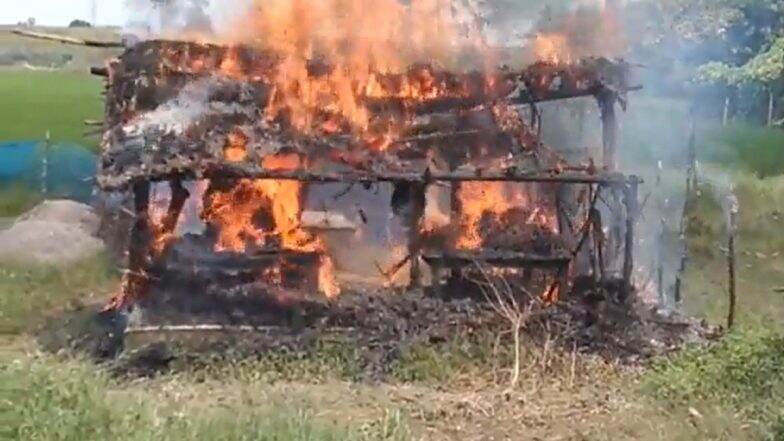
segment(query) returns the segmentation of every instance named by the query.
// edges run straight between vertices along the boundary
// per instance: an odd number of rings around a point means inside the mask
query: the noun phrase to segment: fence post
[[[48,195],[48,188],[49,154],[51,138],[49,129],[45,132],[44,149],[42,158],[41,181],[41,192],[44,198],[46,199]]]
[[[739,205],[734,195],[731,196],[728,217],[728,285],[729,303],[727,325],[728,329],[732,329],[735,323],[737,298],[736,297],[736,247],[737,225],[737,218],[739,211]]]

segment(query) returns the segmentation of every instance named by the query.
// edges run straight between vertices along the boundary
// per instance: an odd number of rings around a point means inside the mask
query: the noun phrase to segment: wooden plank
[[[122,42],[110,41],[105,41],[82,39],[72,37],[58,34],[52,34],[40,32],[17,29],[11,31],[11,33],[28,38],[38,39],[59,42],[65,44],[93,47],[106,48],[121,48],[125,46]]]
[[[569,256],[565,254],[543,255],[539,254],[511,251],[447,251],[440,253],[425,253],[422,258],[430,264],[436,263],[448,266],[463,266],[472,264],[476,262],[482,262],[494,265],[560,267],[567,265],[572,260]]]
[[[265,170],[255,165],[239,166],[226,164],[201,173],[185,170],[175,175],[166,174],[132,177],[133,178],[103,176],[98,179],[101,188],[108,191],[122,190],[137,181],[147,181],[156,182],[170,180],[180,176],[183,180],[194,179],[254,179],[293,180],[314,183],[366,183],[389,182],[431,183],[444,182],[499,182],[584,184],[623,185],[630,181],[640,182],[639,178],[618,173],[601,173],[595,174],[568,172],[564,173],[550,173],[546,172],[534,173],[512,171],[485,173],[448,173],[381,172],[377,173],[361,172],[324,172],[302,171],[283,171]]]

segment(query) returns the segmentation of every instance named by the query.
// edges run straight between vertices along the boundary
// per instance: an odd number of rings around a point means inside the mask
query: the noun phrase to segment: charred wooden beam
[[[608,171],[615,171],[616,167],[617,133],[616,102],[618,98],[615,92],[609,90],[605,90],[597,96],[601,114],[602,127],[603,163],[604,169]]]
[[[248,256],[241,255],[221,256],[217,259],[204,261],[181,261],[173,260],[166,263],[166,271],[181,274],[199,276],[209,276],[222,275],[228,278],[235,277],[240,274],[259,274],[259,269],[284,262],[300,266],[316,267],[323,254],[316,252],[306,252],[283,249],[269,249],[255,252]]]
[[[176,227],[185,204],[190,195],[183,185],[181,178],[175,178],[169,182],[171,194],[167,211],[160,225],[156,226],[156,237],[153,249],[153,253],[156,260],[160,259],[168,247],[174,239]]]
[[[108,78],[110,74],[108,68],[106,67],[98,67],[94,66],[90,68],[90,74],[101,77]]]
[[[600,86],[590,88],[548,91],[537,95],[534,95],[526,91],[522,92],[516,97],[511,98],[510,102],[517,105],[528,105],[545,102],[557,101],[577,98],[592,97],[596,97],[602,94],[606,89]],[[643,90],[643,86],[639,85],[635,85],[625,89],[621,92],[630,92]]]
[[[149,293],[150,285],[149,270],[151,266],[150,252],[153,238],[149,209],[151,184],[147,181],[133,185],[133,199],[135,220],[129,238],[127,271],[125,275],[119,296],[113,300],[108,309],[121,310],[130,306],[135,302]]]
[[[103,189],[108,191],[124,189],[130,182],[149,181],[155,182],[171,180],[180,177],[184,179],[222,179],[226,180],[249,179],[291,180],[314,183],[352,183],[402,182],[423,183],[448,182],[497,182],[585,184],[622,185],[628,182],[629,178],[619,173],[599,173],[595,174],[577,173],[520,172],[515,170],[488,172],[457,172],[447,173],[426,171],[422,173],[404,172],[380,172],[376,173],[348,171],[348,172],[266,170],[256,165],[232,166],[227,164],[202,172],[182,170],[174,174],[163,174],[151,177],[139,177],[128,179],[100,176],[99,183]]]
[[[561,254],[545,255],[530,253],[510,251],[504,251],[478,250],[476,251],[459,251],[429,252],[424,253],[423,258],[428,263],[438,263],[445,266],[464,266],[471,265],[477,262],[481,262],[493,265],[504,266],[518,266],[523,267],[528,266],[551,267],[558,268],[569,264],[571,257],[566,254]]]

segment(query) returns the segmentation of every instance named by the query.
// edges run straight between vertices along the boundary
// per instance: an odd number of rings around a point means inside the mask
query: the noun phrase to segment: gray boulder
[[[65,265],[94,256],[104,250],[104,243],[95,236],[99,226],[99,219],[89,206],[70,201],[46,201],[19,217],[8,230],[0,231],[0,259],[54,265]]]

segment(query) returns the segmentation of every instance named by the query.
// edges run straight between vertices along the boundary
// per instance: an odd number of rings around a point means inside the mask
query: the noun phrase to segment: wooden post
[[[45,199],[48,197],[49,189],[48,185],[49,173],[49,157],[51,141],[50,131],[48,129],[45,134],[44,146],[43,151],[42,159],[41,178],[41,191],[42,195]]]
[[[595,230],[595,221],[594,221],[596,201],[598,200],[598,195],[601,187],[597,185],[595,191],[593,185],[589,185],[589,196],[587,202],[588,205],[587,210],[587,227],[585,239],[593,240],[594,246],[591,246],[588,251],[589,264],[591,271],[591,275],[594,282],[598,282],[600,272],[597,265],[596,248],[596,235],[598,234]]]
[[[667,200],[663,198],[659,198],[658,209],[658,213],[660,216],[658,238],[656,245],[656,270],[655,277],[659,301],[662,305],[666,303],[666,295],[664,287],[664,281],[665,239],[666,223],[665,214],[667,211]],[[660,159],[657,164],[657,168],[655,186],[655,190],[656,194],[661,194],[663,164]]]
[[[694,191],[696,191],[697,183],[697,163],[696,140],[696,117],[692,111],[690,126],[690,132],[688,144],[688,165],[687,172],[688,170],[687,194],[690,194]]]
[[[737,217],[739,210],[737,199],[733,195],[730,199],[729,215],[728,220],[728,283],[729,305],[727,324],[728,329],[734,328],[736,313],[736,245],[737,223]]]
[[[775,106],[774,105],[774,94],[772,86],[768,85],[767,87],[768,97],[768,107],[767,122],[767,126],[770,127],[773,125],[774,111]]]
[[[149,204],[151,184],[147,181],[134,184],[133,189],[135,220],[131,231],[128,249],[128,272],[123,288],[122,298],[117,307],[127,307],[135,301],[147,294],[149,287],[149,277],[148,270],[150,266],[150,255],[152,235],[149,211]]]
[[[617,98],[613,91],[605,90],[597,96],[601,114],[602,128],[603,156],[603,166],[606,171],[616,171],[616,155],[617,133],[617,120],[616,116],[615,105]]]
[[[685,272],[688,260],[688,246],[686,234],[686,230],[688,222],[688,216],[691,205],[691,194],[688,190],[689,184],[689,178],[687,175],[687,191],[684,197],[685,197],[679,229],[680,253],[680,263],[677,271],[673,296],[675,304],[680,304],[682,301],[682,284],[683,276]]]
[[[623,279],[627,296],[631,295],[633,288],[633,284],[632,279],[634,267],[634,234],[638,211],[638,192],[639,182],[637,178],[632,176],[624,188],[624,204],[626,208],[626,225],[624,255],[623,272]]]
[[[410,203],[410,213],[408,239],[408,244],[410,259],[410,279],[409,288],[414,289],[421,288],[421,269],[420,265],[422,249],[422,243],[420,235],[420,228],[425,209],[427,185],[420,183],[411,183],[409,191]]]
[[[657,250],[657,262],[656,279],[659,301],[662,305],[666,303],[666,298],[664,286],[664,258],[665,248],[664,244],[665,238],[665,221],[663,217],[660,221],[660,229],[658,237]]]
[[[190,194],[187,189],[183,186],[181,179],[176,178],[168,182],[171,190],[171,197],[166,216],[163,222],[163,230],[168,233],[173,233],[176,227],[185,203],[190,196]]]

